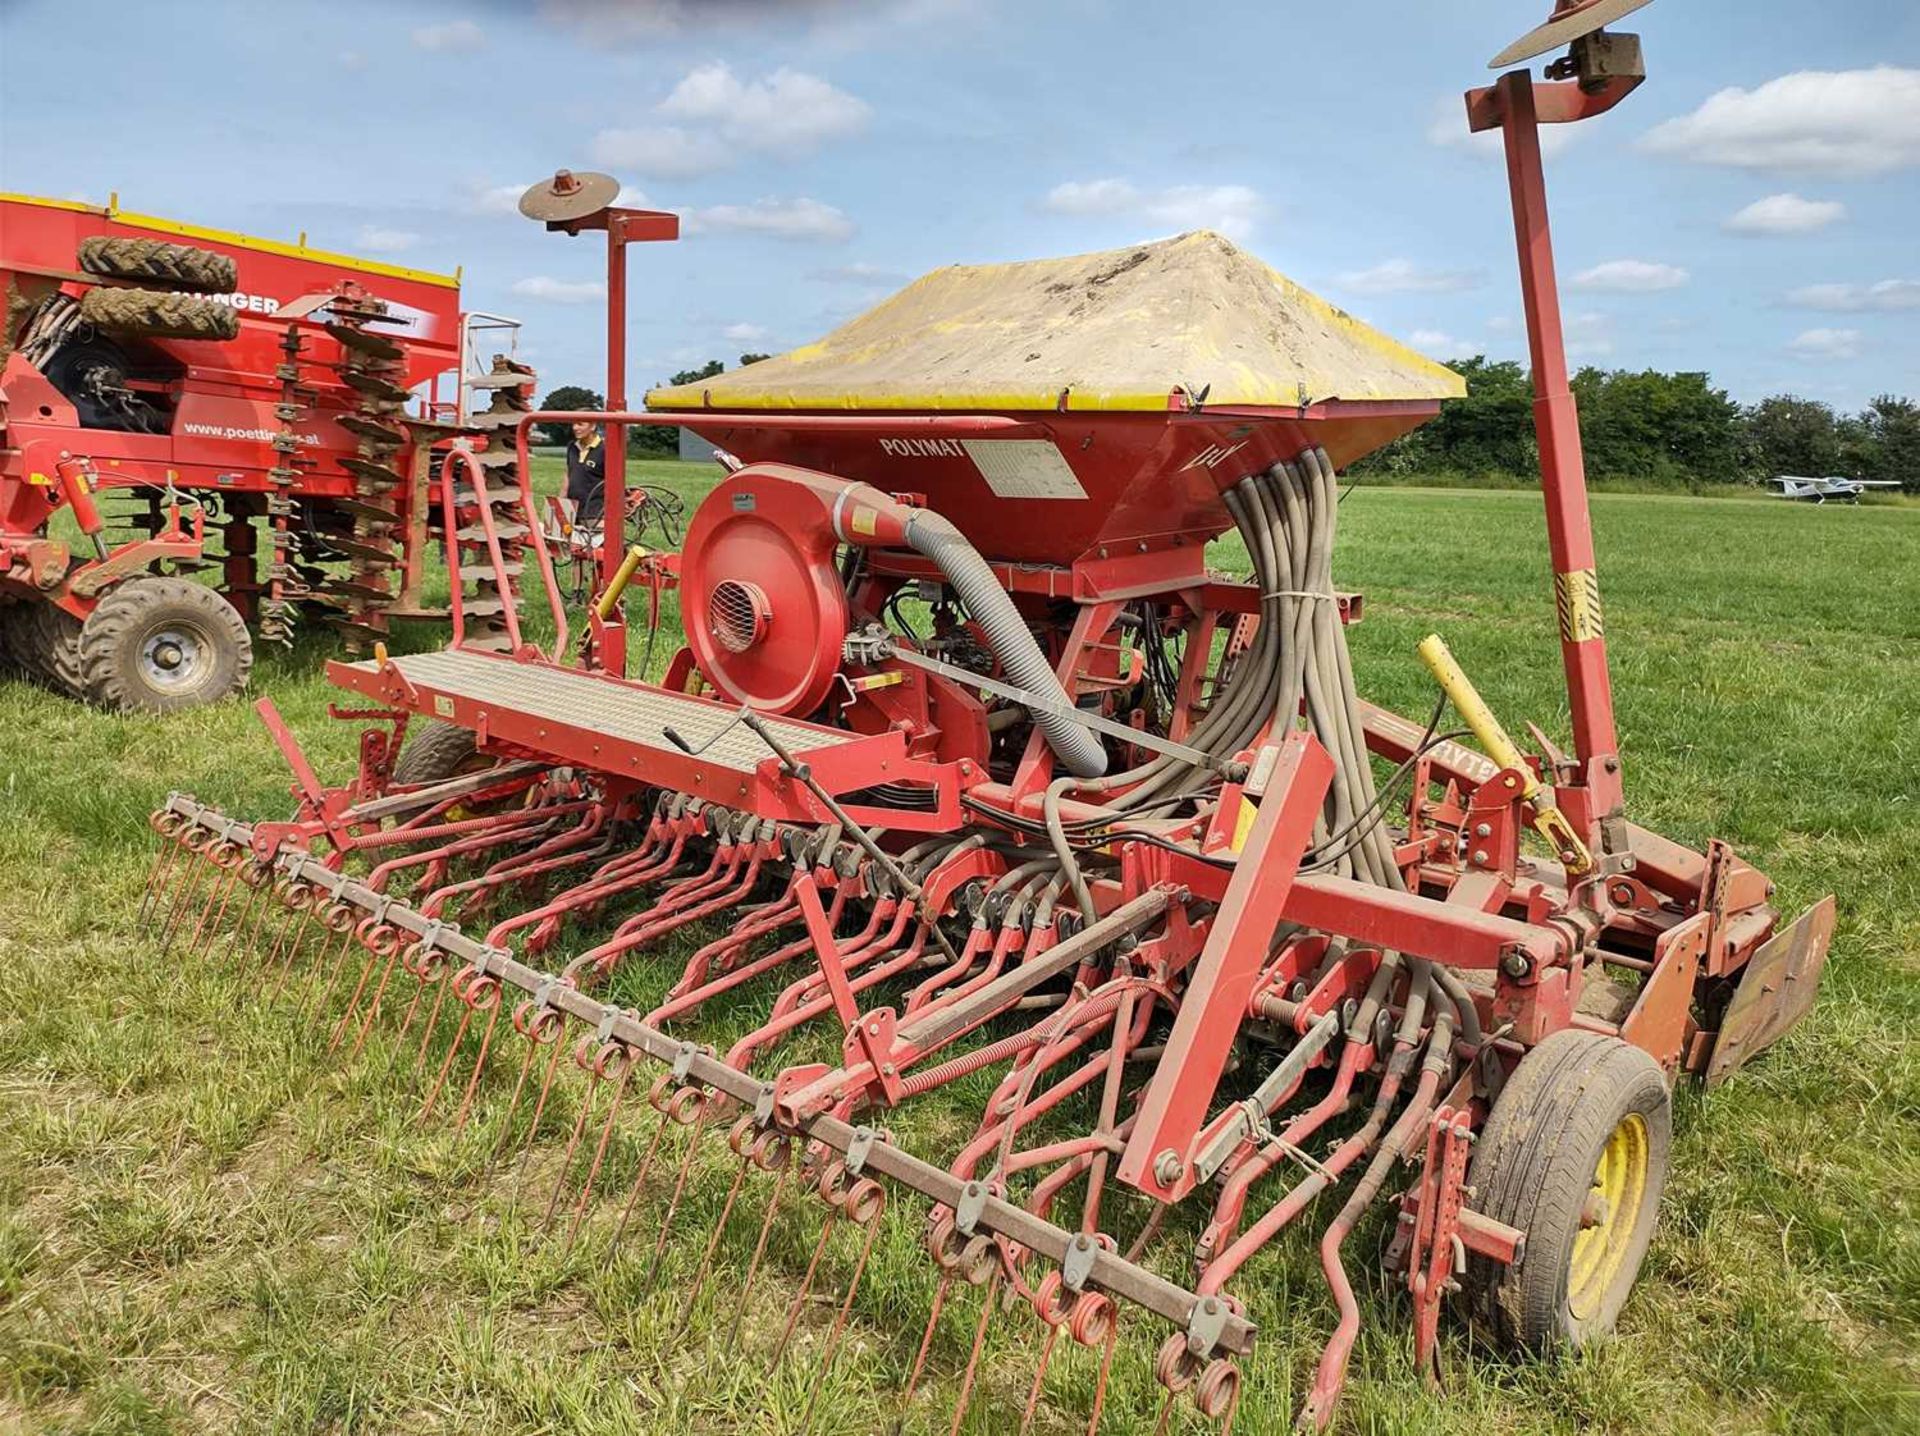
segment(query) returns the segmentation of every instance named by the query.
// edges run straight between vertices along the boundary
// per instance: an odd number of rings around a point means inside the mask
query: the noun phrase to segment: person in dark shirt
[[[572,424],[573,438],[566,449],[567,477],[565,494],[573,523],[599,522],[604,512],[605,450],[598,426],[585,421]]]

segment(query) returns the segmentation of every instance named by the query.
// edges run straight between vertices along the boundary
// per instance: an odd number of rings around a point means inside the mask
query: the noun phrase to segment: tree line
[[[1681,488],[1762,482],[1783,475],[1896,481],[1909,493],[1920,493],[1920,406],[1905,397],[1882,395],[1859,413],[1838,412],[1826,402],[1779,394],[1747,407],[1712,385],[1706,373],[1609,370],[1586,366],[1573,377],[1588,475],[1595,479]],[[1353,473],[1533,481],[1538,475],[1530,374],[1518,363],[1477,357],[1448,365],[1467,381],[1468,397],[1444,404],[1440,416],[1353,466]]]

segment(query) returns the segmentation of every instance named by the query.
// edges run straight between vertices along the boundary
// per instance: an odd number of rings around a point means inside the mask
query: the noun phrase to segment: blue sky
[[[560,165],[610,170],[646,203],[689,216],[685,241],[633,251],[631,350],[637,382],[742,350],[778,350],[814,337],[935,265],[1077,253],[1204,225],[1224,229],[1286,274],[1428,353],[1523,357],[1510,225],[1498,158],[1465,141],[1458,93],[1485,78],[1484,59],[1544,15],[1546,0],[1427,0],[1183,7],[1124,0],[474,0],[146,3],[107,7],[105,27],[76,26],[57,0],[0,0],[0,190],[105,199],[135,210],[309,242],[428,268],[464,267],[466,305],[514,314],[545,381],[600,383],[598,246],[548,235],[513,212],[510,195]],[[1565,133],[1548,166],[1575,363],[1705,369],[1743,401],[1789,390],[1854,408],[1883,390],[1920,394],[1920,11],[1912,0],[1751,0],[1735,5],[1662,0],[1622,25],[1644,35],[1650,82],[1612,115]]]

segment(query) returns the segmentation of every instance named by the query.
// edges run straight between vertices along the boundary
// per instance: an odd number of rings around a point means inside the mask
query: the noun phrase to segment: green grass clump
[[[753,1305],[728,1339],[765,1187],[750,1188],[719,1266],[691,1312],[687,1292],[731,1175],[722,1143],[704,1144],[657,1281],[647,1283],[657,1208],[609,1260],[604,1239],[653,1123],[640,1111],[621,1127],[601,1183],[610,1201],[571,1250],[536,1236],[577,1092],[565,1086],[525,1169],[486,1161],[505,1116],[517,1055],[501,1058],[460,1141],[416,1120],[415,1054],[383,1029],[354,1063],[327,1056],[325,1032],[267,997],[271,974],[230,942],[164,955],[135,921],[151,851],[144,817],[174,787],[256,817],[288,810],[290,780],[244,703],[168,718],[108,717],[19,682],[0,681],[0,974],[0,1432],[300,1431],[791,1432],[812,1398],[814,1431],[886,1430],[935,1285],[914,1202],[889,1207],[843,1351],[815,1399],[815,1358],[833,1311],[809,1309],[785,1363],[764,1369],[818,1229],[817,1203],[777,1220]],[[1841,917],[1822,1000],[1802,1029],[1720,1091],[1680,1093],[1674,1170],[1654,1248],[1616,1341],[1574,1360],[1511,1363],[1444,1328],[1445,1392],[1431,1395],[1412,1366],[1403,1294],[1372,1269],[1368,1240],[1349,1246],[1366,1321],[1338,1425],[1350,1432],[1884,1432],[1920,1430],[1920,972],[1920,510],[1600,495],[1593,501],[1631,814],[1693,845],[1721,836],[1775,879],[1786,911],[1837,891]],[[1404,712],[1425,712],[1431,691],[1412,647],[1437,628],[1501,714],[1565,733],[1542,519],[1531,494],[1360,487],[1344,503],[1337,580],[1368,595],[1352,644],[1361,691]],[[1236,1431],[1283,1431],[1334,1317],[1316,1272],[1313,1219],[1258,1258],[1237,1287],[1263,1325]],[[254,685],[280,707],[324,775],[350,770],[357,728],[326,719],[325,634],[311,633],[290,652],[263,650]],[[992,1328],[970,1429],[1000,1430],[1023,1401],[1039,1347],[1030,1322],[1010,1315]],[[1146,1366],[1160,1333],[1138,1316],[1126,1323],[1105,1430],[1150,1432],[1158,1407]],[[949,1088],[897,1114],[897,1139],[943,1161],[970,1131],[986,1086]],[[967,1295],[948,1319],[908,1430],[942,1429],[978,1299]],[[1088,1353],[1057,1354],[1040,1429],[1078,1430],[1095,1375]],[[646,1002],[678,972],[680,947],[623,973],[620,1001]],[[662,462],[645,475],[697,499],[714,471]],[[842,1235],[816,1288],[841,1288],[852,1251]],[[669,597],[654,671],[670,656],[677,617]],[[432,647],[440,635],[420,628],[397,646]]]

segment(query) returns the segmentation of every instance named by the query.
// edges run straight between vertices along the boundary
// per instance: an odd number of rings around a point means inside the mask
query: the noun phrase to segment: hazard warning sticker
[[[960,441],[992,492],[1000,498],[1085,500],[1088,496],[1054,443],[1044,440],[967,440]]]

